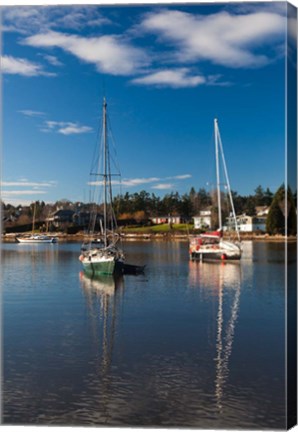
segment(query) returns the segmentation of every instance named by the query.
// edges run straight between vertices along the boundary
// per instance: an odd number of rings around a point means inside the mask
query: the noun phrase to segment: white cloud
[[[10,197],[11,196],[18,196],[29,195],[42,194],[46,194],[47,192],[43,190],[39,190],[34,189],[30,190],[18,190],[4,191],[3,190],[1,194],[2,198],[6,199]]]
[[[157,34],[159,37],[158,41],[165,41],[173,51],[173,58],[181,62],[193,62],[201,60],[206,60],[219,65],[235,68],[244,67],[257,67],[265,65],[268,61],[267,55],[253,53],[253,48],[268,43],[272,45],[275,37],[280,37],[285,31],[285,18],[276,13],[260,11],[252,13],[233,15],[227,12],[221,12],[209,15],[195,15],[179,11],[161,11],[156,13],[148,13],[142,23],[142,29],[148,32]]]
[[[110,20],[102,16],[98,8],[90,5],[86,6],[74,5],[70,6],[66,5],[54,6],[23,6],[19,5],[14,7],[3,7],[3,31],[16,32],[23,34],[31,34],[34,32],[47,31],[53,28],[63,28],[67,29],[80,30],[87,27],[93,27],[97,28],[105,24],[110,24]]]
[[[112,185],[121,185],[129,187],[132,187],[144,185],[152,183],[161,182],[164,180],[174,179],[178,180],[182,180],[187,179],[193,177],[189,174],[182,174],[184,175],[179,175],[167,177],[163,179],[163,178],[156,177],[142,178],[125,178],[122,180],[112,180]],[[170,189],[173,185],[174,184],[166,183],[161,183],[151,187],[157,189]],[[103,181],[102,180],[98,180],[96,181],[92,181],[88,182],[88,185],[94,186],[98,186],[103,185]],[[161,187],[162,184],[165,187]]]
[[[40,130],[43,132],[52,132],[59,133],[65,135],[88,133],[92,131],[92,128],[88,126],[80,125],[79,123],[67,122],[49,121],[45,121],[43,126]]]
[[[41,187],[43,188],[48,187],[52,187],[57,183],[53,182],[31,182],[27,180],[20,180],[18,181],[4,181],[0,182],[1,186],[4,187],[32,187],[37,188]]]
[[[174,188],[174,185],[171,183],[159,183],[161,184],[157,184],[151,187],[152,189],[163,190],[170,190]]]
[[[177,179],[181,180],[190,178],[193,176],[190,174],[182,174],[184,175],[179,175],[172,177],[168,177],[170,178]]]
[[[37,76],[55,76],[55,74],[44,71],[42,66],[38,64],[31,62],[26,59],[9,56],[1,56],[1,72],[5,74],[15,74],[24,76],[28,77]]]
[[[31,110],[19,110],[18,112],[28,117],[41,117],[45,115],[45,113],[43,112]]]
[[[96,37],[84,37],[71,34],[67,34],[51,31],[46,33],[38,34],[26,38],[22,43],[35,47],[41,47],[45,48],[58,47],[75,56],[82,61],[95,65],[98,71],[112,74],[113,75],[126,75],[135,74],[145,66],[149,64],[149,59],[143,50],[134,47],[125,41],[123,37],[113,35]]]
[[[47,62],[53,66],[59,66],[57,67],[63,66],[63,63],[59,60],[58,59],[56,56],[50,55],[43,55],[43,57]]]
[[[0,181],[1,192],[1,196],[2,200],[7,201],[11,203],[22,204],[26,204],[32,202],[34,200],[34,196],[44,195],[48,193],[50,189],[57,186],[57,181],[38,181],[40,182],[32,181],[24,178],[13,181]],[[30,199],[25,199],[22,197],[29,197],[30,195]]]
[[[171,69],[161,70],[142,77],[137,78],[131,81],[134,84],[150,85],[163,86],[168,86],[174,88],[190,87],[194,87],[198,85],[205,84],[206,80],[202,75],[191,75],[189,68],[178,68],[176,69]]]
[[[70,124],[67,126],[63,127],[58,130],[58,133],[60,133],[64,135],[78,134],[85,133],[92,131],[92,128],[87,126],[81,126],[74,124]]]
[[[159,181],[159,178],[153,177],[149,178],[142,178],[128,179],[124,179],[120,182],[124,185],[127,186],[136,186],[151,183],[157,181]]]

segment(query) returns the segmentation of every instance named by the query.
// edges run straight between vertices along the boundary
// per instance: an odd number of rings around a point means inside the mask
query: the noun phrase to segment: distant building
[[[68,224],[73,222],[73,217],[75,213],[73,210],[65,210],[61,209],[51,214],[47,219],[46,217],[46,222],[51,224],[56,228],[61,228]]]
[[[256,213],[256,215],[259,216],[267,216],[269,212],[270,207],[268,206],[257,206],[255,207]]]
[[[152,223],[157,225],[160,224],[167,224],[165,223],[172,224],[177,224],[184,223],[186,219],[181,216],[179,216],[175,215],[175,216],[170,215],[168,216],[162,216],[150,217],[149,219]]]
[[[197,229],[210,229],[211,227],[212,222],[211,221],[212,212],[211,211],[211,207],[209,207],[205,209],[200,211],[199,215],[193,217],[194,223],[194,228]]]
[[[249,216],[245,214],[240,215],[236,216],[238,228],[240,232],[252,232],[259,231],[266,232],[266,222],[267,216]],[[235,229],[235,227],[234,218],[231,216],[227,218],[227,222],[225,228],[225,230],[231,229]]]
[[[96,215],[88,211],[78,211],[73,215],[72,220],[76,225],[83,227],[88,227],[91,222],[96,224],[100,224],[103,220],[103,215],[97,213]]]

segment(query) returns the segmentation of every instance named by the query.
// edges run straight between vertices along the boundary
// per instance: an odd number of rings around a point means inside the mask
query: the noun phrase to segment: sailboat
[[[15,240],[19,243],[56,243],[57,239],[55,237],[51,237],[47,235],[43,234],[38,234],[34,233],[35,228],[36,210],[36,201],[34,204],[33,218],[32,225],[32,230],[31,234],[22,236],[17,236]]]
[[[214,119],[215,151],[216,167],[218,214],[218,220],[219,226],[216,231],[201,234],[190,239],[189,250],[190,259],[195,260],[197,259],[201,261],[208,260],[240,260],[241,256],[241,251],[240,236],[230,185],[224,153],[217,119]],[[223,239],[223,232],[221,195],[220,162],[220,155],[222,161],[227,190],[232,211],[232,219],[234,222],[237,241],[232,241]]]
[[[91,175],[102,176],[102,182],[96,182],[103,186],[103,223],[101,223],[101,234],[94,240],[94,236],[97,213],[94,217],[88,244],[85,244],[81,251],[79,258],[83,266],[85,272],[93,276],[108,275],[112,275],[118,272],[122,272],[124,265],[124,253],[118,246],[119,236],[116,231],[117,225],[115,215],[113,208],[112,195],[112,182],[111,178],[113,174],[111,172],[110,155],[107,128],[107,103],[104,97],[103,106],[102,135],[103,141],[101,158],[98,163],[98,170],[101,170],[101,162],[103,166],[103,172],[94,173]]]

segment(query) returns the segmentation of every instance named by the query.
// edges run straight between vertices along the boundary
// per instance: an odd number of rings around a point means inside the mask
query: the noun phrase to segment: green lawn
[[[160,225],[155,225],[148,227],[138,227],[134,226],[130,227],[124,227],[120,230],[125,233],[158,233],[180,232],[186,233],[192,230],[193,230],[193,224],[172,224],[171,228],[169,224],[158,224]]]

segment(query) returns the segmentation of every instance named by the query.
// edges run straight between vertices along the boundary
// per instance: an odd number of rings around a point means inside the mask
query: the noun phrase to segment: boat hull
[[[83,266],[84,271],[87,275],[92,276],[111,275],[119,273],[123,273],[123,255],[121,250],[115,249],[92,249],[88,251],[83,251],[79,258]]]
[[[87,275],[95,276],[106,275],[112,275],[115,273],[116,261],[114,260],[108,260],[110,261],[92,262],[93,261],[87,262],[82,262],[83,267],[84,271]]]
[[[55,243],[56,241],[56,240],[52,238],[46,239],[38,239],[22,238],[18,238],[16,239],[18,243],[32,244],[49,243]]]
[[[191,260],[208,261],[235,261],[241,259],[241,247],[233,242],[222,240],[218,242],[214,242],[214,239],[204,244],[200,243],[201,238],[195,240],[190,244],[189,255]],[[196,241],[199,240],[199,243]]]
[[[239,261],[241,258],[241,254],[235,254],[231,255],[226,253],[227,252],[220,251],[222,252],[207,252],[209,253],[203,252],[191,252],[190,255],[190,259],[196,261]]]

